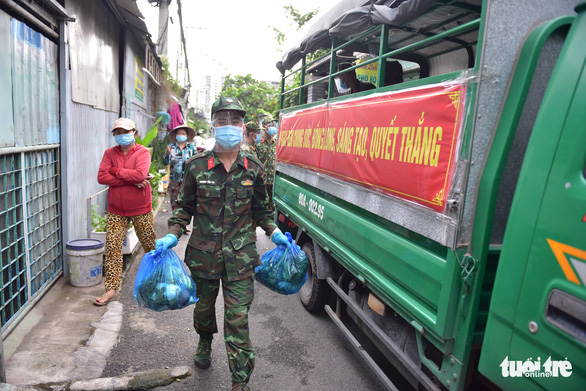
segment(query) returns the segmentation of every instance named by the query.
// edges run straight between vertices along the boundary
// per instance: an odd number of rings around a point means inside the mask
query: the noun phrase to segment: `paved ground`
[[[172,391],[193,390],[229,390],[230,380],[222,332],[214,339],[212,367],[204,372],[194,367],[192,357],[197,341],[191,320],[192,308],[175,311],[154,312],[137,306],[132,295],[133,281],[144,251],[140,247],[133,260],[129,263],[119,300],[110,302],[107,307],[98,307],[92,304],[93,299],[103,292],[103,284],[85,288],[72,287],[66,278],[60,278],[48,292],[34,307],[3,343],[7,383],[25,385],[122,375],[139,371],[180,367],[195,368],[192,376],[164,388]],[[251,336],[257,352],[256,368],[250,384],[256,390],[335,390],[342,389],[378,391],[382,389],[371,373],[348,347],[342,335],[325,314],[311,315],[304,310],[296,295],[286,296],[277,294],[256,283],[255,300],[251,309]],[[170,206],[166,203],[159,209],[155,219],[157,238],[166,234],[166,221],[170,212],[164,210]],[[262,253],[274,247],[262,231],[258,229],[258,250]],[[182,257],[188,238],[183,236],[175,250]],[[221,297],[218,301],[217,312],[220,328],[223,310]]]

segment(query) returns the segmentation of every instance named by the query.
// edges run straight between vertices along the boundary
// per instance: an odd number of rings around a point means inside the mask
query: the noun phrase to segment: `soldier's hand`
[[[178,242],[178,238],[173,234],[168,233],[165,237],[156,240],[155,245],[156,252],[161,252],[164,254],[167,250],[176,246]]]
[[[271,236],[271,241],[277,245],[283,245],[287,246],[288,249],[291,250],[292,245],[291,243],[285,235],[278,229],[277,229],[275,230],[274,230]]]

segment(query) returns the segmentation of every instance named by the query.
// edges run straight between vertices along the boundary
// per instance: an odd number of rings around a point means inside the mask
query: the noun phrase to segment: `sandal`
[[[94,298],[93,304],[99,306],[103,306],[107,305],[109,301],[114,300],[117,296],[117,292],[115,292],[111,297],[103,301],[100,301],[100,300],[105,294],[95,299]]]

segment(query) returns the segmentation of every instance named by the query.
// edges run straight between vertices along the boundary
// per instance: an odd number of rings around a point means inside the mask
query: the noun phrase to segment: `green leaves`
[[[101,216],[97,211],[98,205],[92,205],[91,208],[91,220],[92,226],[95,230],[97,232],[106,232],[107,225],[107,221],[106,217]]]
[[[230,97],[235,97],[240,100],[247,113],[245,118],[245,122],[252,120],[258,120],[259,115],[264,112],[268,112],[274,115],[278,108],[278,94],[277,87],[269,83],[262,81],[258,81],[249,74],[245,76],[237,75],[228,75],[225,80],[223,88],[219,95]]]
[[[158,117],[158,118],[155,122],[149,129],[145,135],[144,139],[141,139],[139,135],[137,138],[135,143],[140,144],[146,147],[148,147],[152,140],[157,136],[158,130],[158,125],[162,118],[163,117]]]

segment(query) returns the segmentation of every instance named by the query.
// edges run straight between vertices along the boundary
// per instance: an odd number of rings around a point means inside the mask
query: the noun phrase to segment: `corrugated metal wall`
[[[12,64],[10,29],[11,27],[10,16],[0,10],[0,73],[3,77],[0,77],[0,91],[7,92],[12,90],[12,79],[11,72]],[[14,146],[14,141],[13,118],[12,94],[3,92],[0,96],[0,117],[2,120],[0,123],[0,148],[6,146]]]
[[[133,34],[128,34],[125,52],[124,87],[124,97],[125,115],[135,121],[141,137],[144,137],[148,129],[155,119],[151,112],[150,104],[149,77],[142,69],[144,66],[144,49],[137,43]]]
[[[63,216],[65,229],[64,236],[68,240],[88,237],[88,221],[92,218],[88,213],[88,199],[106,187],[97,183],[97,174],[104,151],[116,144],[110,132],[112,124],[119,116],[120,107],[119,80],[120,65],[119,44],[119,26],[114,16],[110,14],[102,2],[89,2],[78,0],[65,1],[66,8],[76,15],[76,22],[67,25],[70,54],[68,58],[71,62],[65,66],[67,93],[67,98],[64,103],[67,114],[63,148],[67,154],[64,160],[64,207],[68,212]],[[106,205],[105,194],[91,201],[103,209]],[[96,56],[101,58],[93,62],[87,60]]]
[[[115,145],[114,139],[110,132],[111,127],[115,120],[119,117],[118,113],[101,110],[85,105],[69,101],[68,111],[66,140],[67,144],[66,148],[67,152],[65,185],[67,197],[67,214],[62,218],[67,219],[67,236],[68,240],[87,237],[87,219],[92,217],[87,215],[87,199],[106,187],[97,183],[97,174],[103,154],[106,149]],[[92,201],[105,207],[106,201],[105,196]]]
[[[59,105],[57,61],[58,49],[57,45],[30,28],[23,23],[12,19],[11,24],[12,48],[14,52],[12,56],[12,82],[15,142],[17,146],[26,146],[59,143],[58,111]]]

